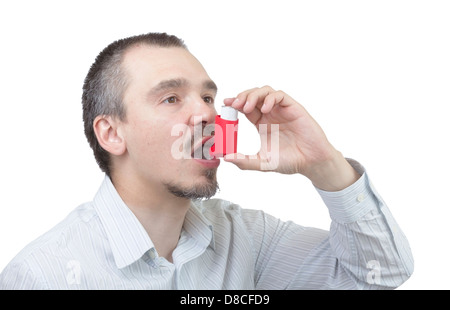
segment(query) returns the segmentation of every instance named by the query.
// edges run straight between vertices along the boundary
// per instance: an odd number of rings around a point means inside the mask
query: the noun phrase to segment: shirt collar
[[[215,247],[215,244],[213,226],[209,220],[203,215],[204,210],[203,201],[192,201],[191,206],[186,215],[185,220],[183,225],[183,229],[198,241],[202,246],[206,247],[210,246],[214,251]]]
[[[125,267],[141,258],[144,253],[154,247],[153,243],[142,225],[130,209],[126,205],[117,192],[109,177],[105,176],[104,180],[94,198],[94,207],[102,223],[111,247],[112,252],[118,269]]]
[[[118,268],[123,268],[133,263],[139,259],[150,250],[156,252],[153,243],[142,225],[131,210],[126,205],[116,190],[109,177],[105,174],[105,178],[93,200],[95,209],[103,226],[111,247],[115,262]],[[183,225],[183,230],[200,243],[205,248],[209,246],[215,249],[213,227],[203,214],[203,207],[201,202],[191,202],[191,206],[186,215]]]

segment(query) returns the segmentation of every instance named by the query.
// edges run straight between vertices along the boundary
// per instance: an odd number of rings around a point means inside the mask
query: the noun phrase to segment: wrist
[[[312,167],[306,176],[308,177],[314,186],[324,191],[329,191],[331,192],[343,190],[357,181],[360,176],[357,172],[348,162],[340,152],[336,150],[328,159],[317,164]]]

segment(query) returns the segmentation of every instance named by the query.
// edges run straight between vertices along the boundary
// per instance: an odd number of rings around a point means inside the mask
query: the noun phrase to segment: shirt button
[[[149,251],[149,255],[150,259],[154,260],[156,258],[156,254],[154,250],[154,248],[153,248]]]
[[[364,194],[359,194],[357,197],[357,201],[360,202],[362,202],[365,198]]]

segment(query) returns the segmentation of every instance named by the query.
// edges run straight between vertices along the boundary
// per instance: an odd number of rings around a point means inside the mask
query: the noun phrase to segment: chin
[[[208,199],[214,196],[219,189],[218,183],[216,177],[216,173],[217,169],[206,169],[199,177],[195,178],[194,183],[189,185],[186,185],[175,182],[165,184],[168,191],[177,197],[192,199]]]

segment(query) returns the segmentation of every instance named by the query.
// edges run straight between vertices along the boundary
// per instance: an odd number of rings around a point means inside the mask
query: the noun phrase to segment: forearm
[[[366,173],[355,161],[349,160],[360,178],[350,186],[340,191],[332,192],[317,189],[329,210],[332,223],[329,232],[315,228],[300,226],[290,222],[284,222],[267,215],[256,221],[254,217],[247,222],[249,227],[257,226],[261,229],[251,228],[254,243],[261,245],[256,247],[256,287],[262,289],[385,289],[398,287],[412,274],[413,261],[408,242],[384,203],[371,185]]]
[[[318,189],[318,191],[328,208],[332,222],[330,230],[329,245],[342,267],[346,269],[362,287],[373,287],[394,288],[400,285],[411,275],[414,263],[408,242],[389,210],[387,206],[370,182],[367,175],[359,164],[354,161],[349,160],[362,176],[357,182],[341,191],[337,192],[328,192]]]

